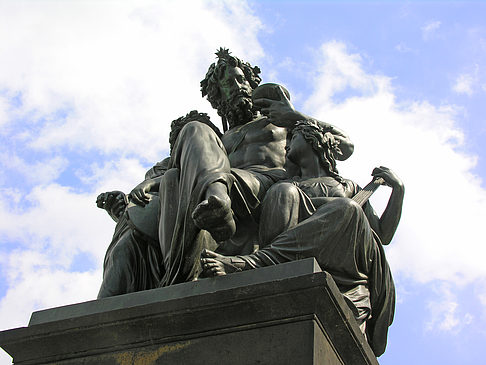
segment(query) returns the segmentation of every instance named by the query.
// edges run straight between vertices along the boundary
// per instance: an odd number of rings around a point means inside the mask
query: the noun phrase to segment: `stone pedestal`
[[[372,352],[330,275],[321,271],[313,258],[299,261],[163,288],[50,309],[33,313],[28,326],[0,332],[0,346],[12,356],[15,364],[141,364],[353,364],[378,364]]]

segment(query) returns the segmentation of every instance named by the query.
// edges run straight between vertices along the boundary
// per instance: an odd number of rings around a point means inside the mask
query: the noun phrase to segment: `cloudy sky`
[[[234,54],[261,67],[263,82],[278,82],[289,88],[295,106],[303,112],[347,130],[356,145],[354,156],[339,165],[341,174],[365,185],[374,166],[384,165],[394,169],[407,186],[403,216],[395,238],[386,251],[396,282],[398,299],[394,324],[390,329],[387,352],[379,360],[383,364],[477,364],[484,360],[481,349],[486,341],[486,243],[482,229],[486,221],[486,101],[486,2],[376,2],[370,3],[257,1],[43,1],[0,0],[0,330],[26,325],[33,310],[95,299],[100,284],[102,260],[115,225],[107,214],[95,207],[96,194],[110,190],[130,191],[143,177],[145,170],[168,154],[169,122],[193,109],[209,113],[214,121],[220,122],[207,101],[201,98],[199,84],[220,45],[230,48]],[[379,212],[383,209],[390,191],[383,187],[371,200]],[[8,364],[11,357],[1,351],[0,364]]]

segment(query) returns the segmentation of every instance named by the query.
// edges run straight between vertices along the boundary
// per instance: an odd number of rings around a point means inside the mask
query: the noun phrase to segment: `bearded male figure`
[[[269,188],[276,182],[289,177],[285,159],[288,130],[292,129],[297,121],[308,118],[293,107],[285,90],[277,87],[278,98],[259,97],[252,102],[252,93],[261,81],[259,69],[233,56],[224,48],[217,52],[218,62],[211,65],[201,85],[202,95],[206,96],[223,120],[224,134],[220,139],[208,126],[198,122],[190,122],[182,129],[174,146],[168,170],[161,181],[159,191],[161,206],[159,228],[159,236],[166,272],[161,284],[165,286],[196,279],[200,271],[199,259],[201,251],[210,242],[217,242],[219,252],[226,254],[250,254],[257,239],[260,204]],[[319,122],[324,129],[332,134],[339,143],[342,154],[337,158],[343,160],[352,154],[354,146],[345,134],[332,125]],[[262,115],[255,110],[260,108]]]

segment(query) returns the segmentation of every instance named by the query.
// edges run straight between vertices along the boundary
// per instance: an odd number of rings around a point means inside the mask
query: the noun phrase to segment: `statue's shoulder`
[[[240,139],[240,138],[248,133],[248,131],[255,129],[258,125],[254,124],[262,118],[260,118],[251,121],[242,125],[239,125],[231,128],[224,133],[222,137],[222,140],[229,140]]]

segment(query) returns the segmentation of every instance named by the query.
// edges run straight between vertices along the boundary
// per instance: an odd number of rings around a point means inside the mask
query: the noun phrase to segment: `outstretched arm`
[[[314,119],[296,110],[283,90],[279,85],[276,89],[277,99],[261,97],[254,100],[254,105],[258,107],[263,115],[267,116],[272,123],[280,127],[285,127],[291,129],[295,126],[296,122],[305,119]],[[354,144],[344,132],[338,128],[328,123],[316,121],[325,129],[334,135],[335,139],[339,141],[339,147],[342,154],[337,156],[336,159],[341,160],[345,160],[350,157],[354,150]]]
[[[372,175],[376,177],[382,177],[385,181],[385,185],[392,187],[392,192],[387,205],[381,217],[379,218],[368,203],[365,212],[372,228],[377,233],[381,240],[383,245],[388,245],[391,241],[399,223],[401,215],[405,188],[402,182],[394,172],[388,168],[381,166],[373,170]]]

